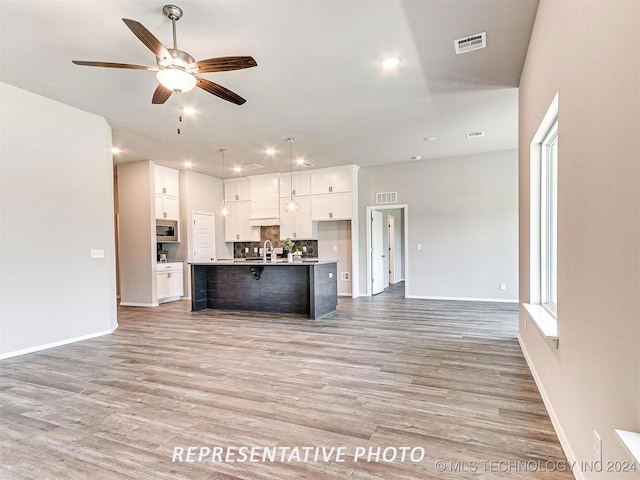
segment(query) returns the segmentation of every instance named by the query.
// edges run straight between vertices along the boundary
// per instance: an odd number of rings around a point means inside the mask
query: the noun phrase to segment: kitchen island
[[[254,261],[247,261],[239,259],[232,261],[220,261],[212,263],[191,263],[192,295],[192,312],[207,309],[220,309],[301,314],[307,315],[311,319],[316,319],[335,311],[337,304],[337,261],[308,261],[289,263]]]

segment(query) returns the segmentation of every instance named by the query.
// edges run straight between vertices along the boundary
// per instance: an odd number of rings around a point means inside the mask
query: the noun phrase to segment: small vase
[[[165,262],[167,261],[167,257],[166,254],[160,254],[160,262]]]
[[[288,253],[287,256],[288,263],[293,263],[293,253]]]

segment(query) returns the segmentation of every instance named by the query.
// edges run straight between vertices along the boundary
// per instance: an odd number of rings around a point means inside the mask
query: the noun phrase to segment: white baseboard
[[[156,307],[160,305],[157,302],[155,303],[145,303],[125,302],[120,302],[120,306],[144,307]]]
[[[524,357],[538,389],[550,419],[569,464],[574,464],[579,465],[566,436],[552,406],[549,398],[542,384],[539,376],[524,345],[519,333],[517,338]],[[574,468],[572,472],[577,480],[585,480],[584,475],[580,468]]]
[[[460,301],[490,302],[511,303],[519,303],[518,299],[507,299],[485,298],[459,297],[430,296],[426,296],[406,295],[406,298],[416,299],[435,300]]]
[[[116,328],[82,336],[50,343],[28,348],[6,353],[0,355],[0,360],[31,353],[56,347],[101,336],[113,333],[117,327]]]

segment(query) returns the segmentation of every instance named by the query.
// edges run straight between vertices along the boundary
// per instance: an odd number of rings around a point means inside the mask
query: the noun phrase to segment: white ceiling
[[[517,88],[539,0],[177,0],[185,15],[177,24],[178,47],[197,59],[248,54],[258,62],[257,68],[201,75],[247,98],[245,105],[237,106],[197,89],[182,95],[183,105],[197,108],[197,114],[185,118],[178,136],[175,94],[163,105],[151,105],[151,96],[157,84],[154,72],[73,66],[71,59],[155,65],[155,57],[122,22],[121,17],[137,20],[171,48],[171,23],[162,13],[163,2],[144,0],[0,0],[0,80],[106,118],[113,130],[113,144],[124,151],[115,162],[149,159],[178,169],[186,159],[194,162],[193,170],[221,177],[220,148],[227,148],[227,167],[258,162],[267,168],[253,173],[288,170],[289,148],[283,138],[294,137],[294,157],[303,156],[317,167],[354,163],[361,166],[408,161],[417,154],[427,159],[517,148]],[[455,55],[453,39],[487,31],[487,48],[463,55]],[[403,58],[396,71],[383,71],[378,61],[389,54]],[[466,132],[485,130],[485,137],[466,140]],[[266,147],[277,147],[278,154],[270,158],[263,153]],[[434,142],[422,141],[427,136],[438,137]]]

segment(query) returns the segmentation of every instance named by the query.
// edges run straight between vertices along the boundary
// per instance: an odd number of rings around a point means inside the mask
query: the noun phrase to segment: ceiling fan
[[[188,53],[177,48],[176,31],[176,23],[183,15],[182,9],[174,5],[165,5],[162,12],[171,20],[173,29],[173,48],[168,49],[147,29],[139,22],[129,19],[123,18],[124,22],[137,38],[155,54],[157,67],[152,66],[118,63],[72,60],[77,65],[144,70],[155,71],[159,83],[152,97],[152,104],[162,104],[166,102],[173,92],[182,93],[189,91],[196,86],[218,97],[238,105],[244,104],[246,100],[230,90],[195,74],[235,70],[258,66],[256,62],[251,56],[238,56],[213,58],[197,61]]]

